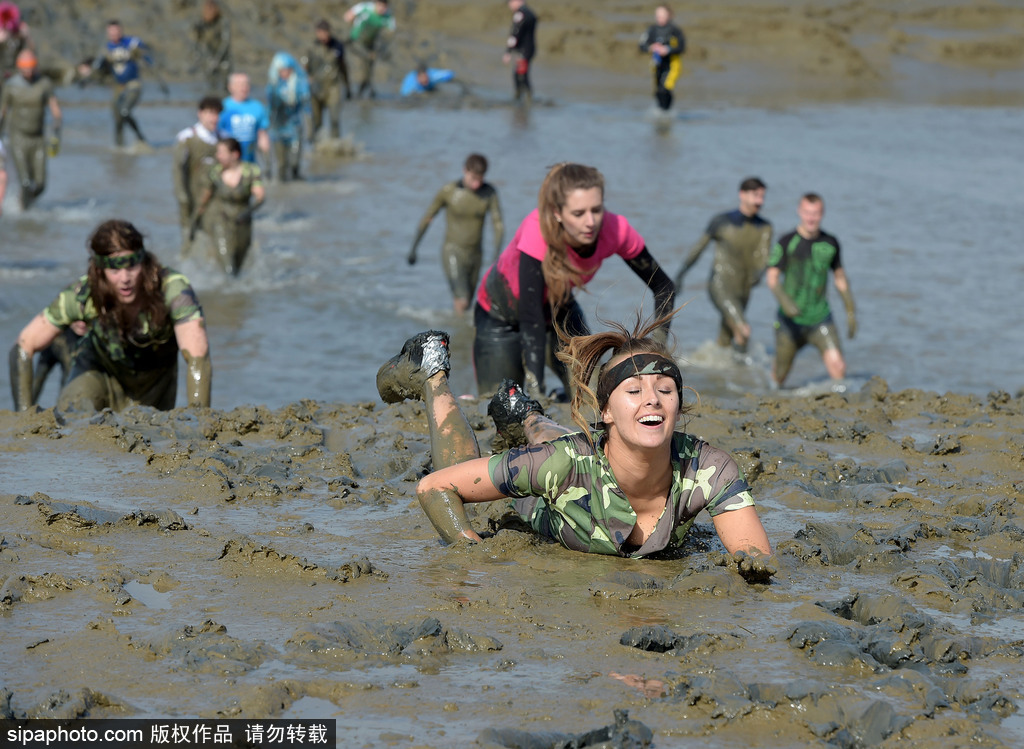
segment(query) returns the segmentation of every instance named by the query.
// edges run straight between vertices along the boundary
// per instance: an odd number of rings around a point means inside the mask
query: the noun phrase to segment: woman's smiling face
[[[645,374],[626,378],[611,393],[601,415],[610,439],[622,442],[625,446],[641,449],[660,448],[671,440],[680,411],[680,396],[674,378],[663,374]]]

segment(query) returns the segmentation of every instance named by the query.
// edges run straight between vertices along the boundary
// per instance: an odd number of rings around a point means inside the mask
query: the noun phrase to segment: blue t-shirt
[[[223,102],[223,109],[218,122],[218,129],[220,137],[232,137],[239,141],[242,148],[242,161],[255,162],[255,147],[258,130],[269,130],[269,120],[266,108],[260,101],[250,98],[243,102],[239,102],[228,96]]]
[[[433,91],[437,84],[448,82],[454,79],[455,75],[453,71],[444,69],[432,69],[428,68],[426,72],[428,76],[428,82],[426,86],[422,85],[417,78],[417,71],[412,71],[407,74],[403,80],[400,92],[402,96],[408,96],[417,93],[423,93]]]
[[[94,61],[92,66],[95,70],[105,63],[118,84],[125,85],[141,77],[137,60],[141,58],[150,65],[154,64],[147,47],[139,38],[131,36],[124,36],[117,42],[106,42],[100,55]]]

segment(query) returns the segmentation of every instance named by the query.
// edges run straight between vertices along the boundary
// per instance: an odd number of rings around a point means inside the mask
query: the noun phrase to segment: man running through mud
[[[420,223],[408,259],[410,266],[416,262],[418,246],[434,217],[441,209],[446,209],[447,226],[442,252],[442,265],[452,291],[454,311],[459,314],[467,312],[479,278],[483,256],[482,244],[485,219],[489,211],[493,225],[496,257],[503,245],[504,227],[497,192],[484,178],[488,165],[486,158],[479,154],[471,154],[465,162],[462,179],[445,185],[440,189]]]
[[[17,170],[21,188],[20,199],[22,210],[28,209],[46,188],[47,154],[56,155],[59,150],[62,124],[62,113],[50,80],[38,73],[36,55],[30,50],[23,50],[17,57],[18,75],[9,80],[0,95],[0,131],[7,125],[12,160]],[[52,134],[48,142],[45,135],[45,122],[47,109],[53,118]]]
[[[681,289],[685,275],[713,240],[716,246],[708,289],[713,303],[722,316],[717,343],[725,348],[731,344],[739,351],[745,351],[752,331],[745,317],[745,312],[753,286],[757,284],[767,264],[772,232],[771,224],[758,214],[765,200],[766,185],[758,177],[748,177],[739,186],[739,208],[715,216],[688,255],[675,279],[676,290]]]
[[[845,305],[849,339],[854,338],[857,328],[854,299],[842,264],[838,239],[820,229],[824,211],[824,201],[817,193],[807,193],[801,198],[798,208],[799,225],[795,230],[783,236],[772,248],[766,282],[780,303],[776,323],[776,354],[772,373],[775,383],[781,387],[789,372],[798,350],[809,343],[819,349],[830,378],[838,380],[845,376],[846,366],[827,296],[829,270],[833,273],[835,285]]]

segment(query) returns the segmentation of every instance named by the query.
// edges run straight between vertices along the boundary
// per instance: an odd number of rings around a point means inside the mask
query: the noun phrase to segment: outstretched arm
[[[15,345],[11,348],[9,356],[10,376],[14,411],[25,410],[34,403],[33,394],[33,356],[50,345],[60,332],[59,328],[48,321],[41,312],[22,330]]]
[[[488,471],[488,458],[477,458],[436,471],[421,479],[417,489],[417,494],[420,504],[431,523],[446,542],[453,543],[461,538],[477,541],[482,540],[472,527],[463,508],[465,503],[493,501],[505,497],[494,485]]]
[[[489,208],[491,215],[493,225],[495,245],[495,259],[499,256],[504,246],[504,223],[497,191],[494,191],[491,196]]]
[[[450,192],[449,185],[444,185],[435,196],[430,206],[422,218],[417,228],[417,233],[415,237],[408,256],[408,263],[411,265],[416,262],[417,249],[419,244],[429,227],[433,219],[441,209],[445,207],[447,203],[448,196]]]
[[[730,554],[741,551],[753,555],[762,554],[769,555],[773,553],[766,533],[755,508],[750,505],[742,508],[721,513],[712,518],[718,536]]]
[[[211,400],[212,368],[210,362],[208,340],[204,320],[202,318],[176,324],[174,329],[176,340],[188,367],[186,379],[187,385],[187,397],[189,406],[209,407]]]
[[[630,267],[644,282],[653,292],[655,299],[655,317],[659,318],[669,314],[673,308],[675,296],[675,286],[661,268],[659,264],[645,247],[636,257],[626,261]]]
[[[677,288],[682,286],[684,276],[689,270],[699,259],[701,255],[712,240],[711,234],[705,233],[691,249],[683,264],[675,277],[674,281]]]

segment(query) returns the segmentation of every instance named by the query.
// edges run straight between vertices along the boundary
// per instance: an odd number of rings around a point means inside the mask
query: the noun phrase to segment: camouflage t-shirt
[[[201,306],[187,278],[179,272],[165,268],[160,271],[162,293],[170,315],[168,321],[157,329],[152,326],[148,314],[139,314],[135,328],[125,341],[118,330],[102,326],[96,308],[90,296],[90,286],[86,275],[63,290],[43,312],[46,319],[58,328],[65,329],[78,320],[88,323],[87,338],[101,361],[112,374],[123,373],[128,374],[162,368],[174,363],[178,349],[174,331],[174,325],[204,318]]]
[[[579,431],[542,444],[512,449],[492,456],[488,464],[490,476],[495,486],[506,496],[518,498],[513,507],[540,535],[559,541],[567,548],[585,552],[640,557],[655,553],[680,543],[700,511],[706,509],[711,516],[754,505],[748,486],[731,455],[688,434],[676,431],[672,444],[673,479],[667,506],[650,537],[639,549],[625,544],[638,518],[618,485],[603,449],[604,434],[594,433],[596,450]]]

